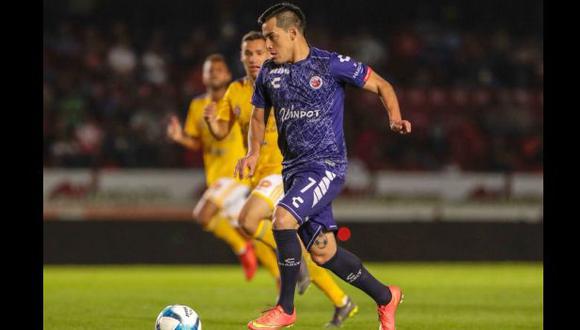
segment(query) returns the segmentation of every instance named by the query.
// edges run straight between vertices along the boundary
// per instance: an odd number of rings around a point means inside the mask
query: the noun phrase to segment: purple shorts
[[[288,176],[284,176],[284,197],[278,202],[278,206],[282,207],[289,211],[295,218],[299,225],[298,233],[308,251],[320,231],[337,231],[337,225],[332,212],[331,202],[339,195],[344,183],[344,179],[329,171],[324,169],[308,169]]]

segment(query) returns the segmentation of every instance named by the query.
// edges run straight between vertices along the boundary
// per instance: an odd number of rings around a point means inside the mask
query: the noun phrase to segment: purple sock
[[[294,310],[294,297],[295,289],[299,273],[301,261],[301,254],[302,252],[300,243],[298,239],[296,230],[273,230],[273,234],[278,248],[278,263],[280,271],[281,283],[280,294],[278,302],[287,314],[292,314]]]
[[[360,289],[372,298],[379,305],[384,305],[389,303],[391,299],[391,293],[389,289],[370,274],[362,264],[361,260],[358,257],[347,250],[338,247],[335,255],[327,262],[320,266],[330,270],[343,280]]]

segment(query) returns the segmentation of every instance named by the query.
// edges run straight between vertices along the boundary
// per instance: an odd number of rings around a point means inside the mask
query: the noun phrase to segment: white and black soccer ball
[[[190,307],[183,305],[169,305],[160,312],[157,318],[155,326],[155,330],[202,330],[202,325],[198,314]]]

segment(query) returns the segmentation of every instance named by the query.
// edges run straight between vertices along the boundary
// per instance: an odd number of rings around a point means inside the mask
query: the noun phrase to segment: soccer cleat
[[[392,296],[391,301],[387,304],[378,306],[378,316],[380,324],[379,330],[395,330],[395,314],[398,306],[403,300],[404,296],[400,288],[396,286],[388,286],[391,292]]]
[[[283,309],[279,304],[277,306],[267,311],[261,316],[255,320],[248,322],[248,329],[255,330],[277,330],[281,328],[288,328],[293,326],[296,320],[296,313],[295,308],[291,316],[285,313]]]
[[[249,281],[253,278],[257,270],[258,266],[257,258],[252,244],[251,242],[247,242],[246,248],[244,252],[238,256],[243,269],[245,274],[246,280]]]
[[[300,267],[300,269],[296,285],[297,290],[299,295],[303,295],[307,290],[311,284],[311,280],[309,274],[305,259],[302,256]]]
[[[330,322],[326,324],[326,328],[337,328],[341,326],[347,319],[354,316],[358,311],[358,306],[352,302],[349,296],[347,302],[343,307],[335,307],[335,311],[333,316]]]

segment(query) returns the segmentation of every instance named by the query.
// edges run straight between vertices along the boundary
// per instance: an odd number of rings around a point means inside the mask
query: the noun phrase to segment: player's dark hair
[[[290,27],[293,26],[297,27],[303,35],[306,27],[306,19],[305,15],[299,7],[291,3],[283,2],[284,3],[279,3],[270,7],[263,12],[258,19],[258,23],[261,24],[265,23],[267,20],[275,16],[277,20],[277,26],[286,30]]]
[[[263,40],[265,41],[266,39],[262,33],[258,31],[251,31],[247,33],[242,37],[242,43],[248,41],[259,40]]]

